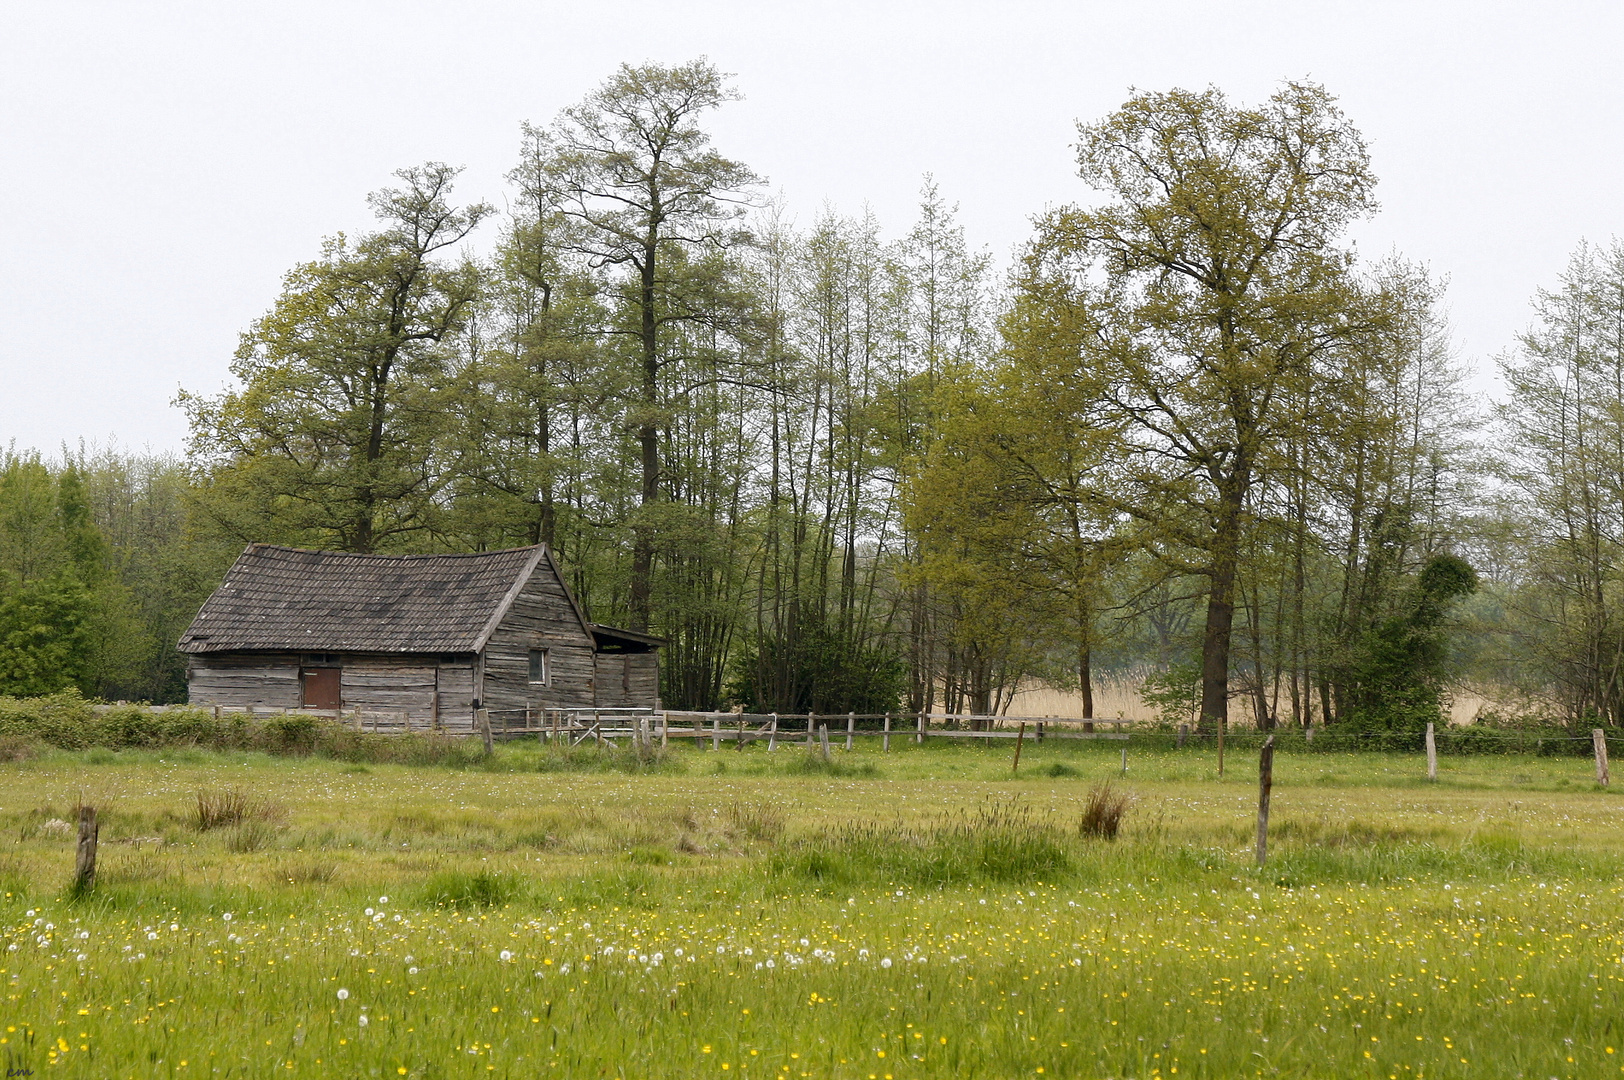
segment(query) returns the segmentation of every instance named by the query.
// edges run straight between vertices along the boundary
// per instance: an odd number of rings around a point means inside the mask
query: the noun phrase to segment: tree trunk
[[[1232,481],[1223,493],[1219,521],[1214,537],[1213,559],[1210,572],[1210,588],[1202,646],[1202,696],[1198,730],[1209,734],[1227,726],[1228,704],[1228,677],[1233,618],[1240,520],[1244,487]]]
[[[654,537],[650,511],[658,499],[659,465],[658,429],[656,419],[658,388],[658,326],[655,307],[655,272],[656,242],[652,240],[646,245],[641,267],[640,300],[642,362],[642,411],[637,433],[641,470],[640,516],[635,529],[629,600],[631,630],[647,632],[651,621],[652,578],[654,553]]]

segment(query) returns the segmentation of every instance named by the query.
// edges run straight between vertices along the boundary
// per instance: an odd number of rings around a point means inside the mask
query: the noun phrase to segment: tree
[[[1102,372],[1108,400],[1138,453],[1130,456],[1120,508],[1143,523],[1165,563],[1206,581],[1206,617],[1202,643],[1202,723],[1209,728],[1227,723],[1231,645],[1240,560],[1251,521],[1253,487],[1291,467],[1283,452],[1295,434],[1319,425],[1328,432],[1336,421],[1330,403],[1301,391],[1386,317],[1384,298],[1361,287],[1352,274],[1352,253],[1335,246],[1348,223],[1373,211],[1373,177],[1363,142],[1322,87],[1292,82],[1257,109],[1234,108],[1218,90],[1138,94],[1110,118],[1080,127],[1079,174],[1105,198],[1099,209],[1067,208],[1042,218],[1032,254],[1047,281],[1070,283],[1073,305],[1092,322],[1080,347]]]
[[[1616,725],[1624,720],[1624,484],[1624,242],[1602,249],[1582,245],[1572,258],[1558,288],[1538,293],[1536,321],[1499,365],[1509,392],[1500,412],[1503,451],[1498,466],[1508,485],[1510,517],[1523,549],[1521,586],[1513,599],[1519,633],[1518,649],[1532,658],[1538,681],[1554,690],[1570,716],[1599,718]]]
[[[672,328],[684,324],[714,324],[738,317],[734,302],[716,303],[725,289],[714,275],[723,267],[712,257],[746,239],[733,224],[749,203],[758,178],[748,168],[717,153],[698,121],[703,114],[737,97],[717,70],[702,59],[678,67],[622,65],[615,75],[544,130],[526,126],[527,154],[541,160],[532,183],[549,208],[567,226],[559,241],[562,249],[584,257],[594,269],[628,271],[621,284],[625,318],[610,331],[633,342],[636,363],[635,406],[628,418],[638,442],[641,514],[635,524],[628,606],[632,628],[646,631],[651,620],[657,523],[654,506],[661,498],[660,432],[667,410],[661,374],[675,360]]]
[[[231,369],[242,387],[211,399],[182,392],[178,402],[189,414],[193,460],[207,463],[209,495],[203,504],[224,530],[242,540],[287,539],[370,553],[430,527],[439,477],[430,459],[442,419],[450,341],[463,329],[481,284],[472,263],[446,264],[443,253],[466,237],[490,211],[483,203],[459,209],[448,201],[458,169],[432,163],[396,173],[405,186],[374,193],[368,200],[384,228],[353,243],[341,234],[323,244],[323,257],[289,272],[277,304],[244,335]]]

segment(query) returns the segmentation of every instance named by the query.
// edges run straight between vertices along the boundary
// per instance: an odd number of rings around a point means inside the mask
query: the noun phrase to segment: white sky
[[[522,120],[545,122],[625,62],[712,59],[747,96],[712,119],[718,148],[764,174],[804,224],[827,202],[848,213],[870,205],[893,236],[910,226],[923,173],[932,172],[976,243],[1004,258],[1028,233],[1031,214],[1084,195],[1071,167],[1075,120],[1101,117],[1138,89],[1218,85],[1239,102],[1259,101],[1287,77],[1325,83],[1371,144],[1384,212],[1357,234],[1367,255],[1399,252],[1450,278],[1449,302],[1461,354],[1484,367],[1528,323],[1532,291],[1553,284],[1577,242],[1623,234],[1624,6],[1616,3],[1280,2],[1149,0],[978,3],[508,2],[63,2],[0,1],[0,188],[8,221],[0,247],[0,443],[52,453],[80,439],[160,450],[181,448],[186,425],[169,403],[177,389],[220,390],[238,333],[273,302],[286,269],[315,255],[322,235],[370,227],[364,194],[389,183],[392,170],[433,158],[467,166],[458,195],[501,203]]]

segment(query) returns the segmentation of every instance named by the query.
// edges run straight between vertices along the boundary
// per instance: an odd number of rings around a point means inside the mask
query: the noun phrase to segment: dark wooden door
[[[337,710],[341,708],[341,668],[306,668],[301,670],[302,702],[304,707],[327,710]]]

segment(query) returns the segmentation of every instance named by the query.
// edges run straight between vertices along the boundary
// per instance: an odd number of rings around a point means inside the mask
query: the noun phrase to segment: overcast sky
[[[0,238],[0,443],[55,453],[64,442],[116,440],[126,448],[180,449],[186,425],[169,403],[178,389],[218,392],[239,332],[273,302],[286,269],[315,255],[323,235],[370,226],[364,198],[401,167],[432,159],[467,166],[457,193],[501,204],[522,121],[546,122],[625,61],[678,63],[704,54],[746,95],[710,120],[719,148],[763,174],[803,224],[826,202],[847,213],[871,206],[892,236],[910,226],[923,173],[933,173],[974,242],[1006,261],[1037,211],[1084,195],[1073,169],[1074,124],[1117,108],[1132,89],[1219,86],[1238,102],[1257,102],[1288,77],[1325,83],[1370,142],[1384,210],[1356,234],[1367,256],[1399,252],[1450,279],[1448,301],[1460,354],[1485,370],[1528,322],[1534,289],[1552,285],[1579,240],[1610,241],[1624,219],[1624,6],[1616,3],[1263,2],[835,3],[344,2],[72,3],[0,3],[0,185],[9,221]]]

